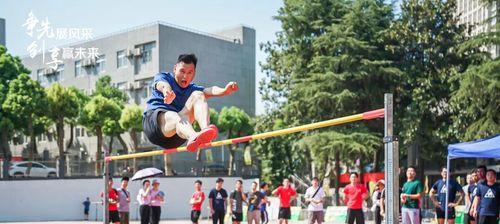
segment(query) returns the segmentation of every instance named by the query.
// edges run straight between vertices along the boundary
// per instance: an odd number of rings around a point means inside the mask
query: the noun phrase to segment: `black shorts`
[[[437,219],[445,219],[445,211],[440,208],[436,208],[436,215]],[[448,208],[448,219],[455,219],[455,209],[453,208]]]
[[[85,209],[84,212],[85,215],[88,215],[89,214],[89,210]]]
[[[161,108],[156,109],[147,111],[143,117],[142,121],[144,132],[150,142],[165,149],[177,148],[185,143],[186,139],[181,138],[176,134],[168,138],[164,136],[159,125],[158,118],[161,114],[167,112],[168,110]]]
[[[282,207],[280,207],[278,217],[280,219],[290,219],[291,217],[291,212],[290,207],[286,208]]]
[[[478,222],[476,223],[481,224],[497,224],[498,222],[498,216],[479,216],[478,218]]]
[[[119,212],[117,211],[109,211],[109,222],[113,223],[118,222],[120,222]]]
[[[192,210],[191,213],[191,221],[194,223],[198,223],[199,218],[201,214],[201,211]]]
[[[232,215],[232,221],[239,221],[239,222],[243,221],[243,213],[233,212]]]

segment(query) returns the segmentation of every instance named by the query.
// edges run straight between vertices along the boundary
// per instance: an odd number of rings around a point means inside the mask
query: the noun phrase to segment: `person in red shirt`
[[[117,203],[118,205],[118,195],[117,190],[113,188],[113,180],[111,177],[108,182],[108,199],[109,203],[108,207],[109,217],[109,222],[117,224],[121,223],[120,222],[118,208]],[[101,197],[104,197],[104,192],[101,192]]]
[[[281,186],[276,189],[272,192],[272,194],[278,196],[280,199],[280,206],[278,218],[279,218],[279,224],[283,223],[288,224],[288,219],[291,219],[290,203],[292,199],[295,199],[297,194],[294,188],[290,186],[290,182],[289,179],[284,179],[283,182],[283,186]]]
[[[201,208],[203,203],[205,199],[205,195],[203,191],[201,191],[202,183],[200,180],[196,180],[194,185],[195,189],[195,191],[193,194],[191,200],[190,198],[190,203],[192,206],[191,216],[191,220],[193,224],[197,224],[199,218],[201,214]]]
[[[368,191],[364,185],[359,183],[359,177],[358,173],[354,172],[350,176],[350,181],[351,183],[344,188],[344,201],[347,205],[348,209],[347,216],[347,224],[353,224],[355,220],[357,224],[364,224],[364,216],[362,208],[363,206],[363,201],[369,197]]]

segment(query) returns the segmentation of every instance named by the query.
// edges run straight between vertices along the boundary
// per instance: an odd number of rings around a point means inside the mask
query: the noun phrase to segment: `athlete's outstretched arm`
[[[209,87],[204,89],[203,91],[206,97],[219,97],[228,95],[238,90],[238,84],[235,82],[230,82],[225,86],[227,87],[223,88],[216,86]]]

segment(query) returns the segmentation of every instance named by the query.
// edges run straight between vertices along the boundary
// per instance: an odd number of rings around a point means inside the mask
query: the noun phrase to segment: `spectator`
[[[232,218],[233,224],[240,224],[240,223],[243,219],[243,211],[242,204],[243,206],[243,201],[246,201],[246,196],[243,192],[243,188],[242,184],[243,184],[241,180],[237,180],[236,182],[235,189],[230,195],[230,203],[231,209],[230,214]]]
[[[400,196],[402,207],[401,213],[402,219],[402,224],[420,224],[420,201],[422,196],[423,190],[423,186],[420,181],[415,179],[416,175],[416,169],[411,166],[406,170],[407,182],[403,186],[401,195]]]
[[[318,224],[322,224],[324,221],[324,216],[323,205],[325,194],[323,190],[319,185],[319,181],[317,177],[313,177],[312,182],[312,186],[307,189],[305,195],[305,199],[308,204],[308,222],[309,224],[313,224],[317,222]]]
[[[150,194],[151,189],[149,180],[144,180],[142,183],[143,187],[139,190],[137,197],[137,200],[140,206],[139,209],[141,221],[141,224],[148,224],[150,223],[151,209],[150,205],[151,201]]]
[[[261,192],[263,196],[263,202],[260,209],[261,214],[261,218],[262,224],[266,224],[270,221],[269,220],[267,209],[267,205],[268,207],[270,204],[270,202],[267,197],[267,193],[269,185],[265,182],[262,182],[260,188],[261,188]]]
[[[496,183],[496,177],[497,175],[495,170],[489,169],[486,173],[486,181],[482,184],[477,184],[477,193],[475,201],[474,199],[474,204],[478,209],[472,211],[473,215],[476,219],[478,224],[496,224],[498,223],[500,204],[500,184]]]
[[[385,181],[383,180],[379,180],[378,182],[377,180],[375,191],[373,192],[372,199],[373,204],[372,209],[371,209],[374,214],[375,224],[380,224],[382,221],[381,208],[381,204],[382,192],[384,191],[385,187]]]
[[[478,179],[477,174],[475,170],[473,170],[470,174],[470,181],[467,188],[465,192],[465,196],[466,204],[464,211],[465,212],[464,219],[464,224],[475,224],[475,218],[471,215],[472,207],[472,203],[475,197],[477,192],[476,187],[477,189],[477,183]]]
[[[455,207],[459,205],[465,195],[460,184],[453,179],[449,179],[449,186],[446,185],[447,178],[448,174],[446,168],[442,168],[441,173],[442,179],[438,180],[432,187],[430,191],[429,196],[435,207],[436,211],[436,217],[438,224],[444,224],[446,215],[446,207],[448,207],[448,213],[447,217],[448,224],[455,224]],[[456,202],[455,199],[457,192],[460,193],[460,196]],[[448,191],[448,205],[446,205],[446,195]],[[433,196],[437,193],[437,199]]]
[[[191,200],[190,198],[190,203],[192,206],[191,216],[191,220],[193,224],[197,224],[200,216],[201,214],[201,208],[203,203],[205,199],[205,195],[203,191],[201,190],[202,184],[201,180],[196,180],[194,185],[195,189],[195,191],[193,194]]]
[[[130,179],[126,176],[122,178],[121,183],[121,188],[118,189],[118,210],[120,218],[120,223],[123,224],[129,224],[129,220],[130,202],[130,193],[127,189],[129,180]]]
[[[227,199],[228,195],[226,190],[222,188],[224,180],[222,178],[218,178],[216,181],[216,187],[210,191],[209,196],[209,204],[211,211],[211,215],[213,222],[213,224],[224,224],[224,217],[226,212],[225,210],[227,206]]]
[[[363,203],[369,196],[368,192],[365,186],[359,183],[359,177],[358,173],[354,172],[350,176],[350,181],[351,183],[344,188],[344,200],[347,205],[348,209],[347,216],[347,224],[353,224],[356,220],[356,224],[365,224],[364,218],[363,207]]]
[[[280,205],[278,217],[279,219],[279,224],[283,223],[288,224],[288,221],[291,217],[291,212],[290,208],[291,200],[295,199],[297,194],[295,190],[291,185],[290,187],[290,183],[289,179],[285,178],[283,181],[283,184],[273,191],[272,194],[278,196],[280,200]]]
[[[109,222],[117,224],[121,223],[120,222],[120,218],[119,216],[117,202],[118,204],[118,194],[117,190],[113,188],[113,179],[109,177],[108,184],[108,200],[109,204],[108,206]],[[104,192],[101,192],[101,197],[104,197]]]
[[[261,215],[260,212],[260,208],[263,203],[265,203],[263,199],[264,198],[264,194],[257,189],[258,187],[258,183],[253,181],[251,191],[248,192],[248,205],[247,218],[248,224],[252,224],[255,220],[255,224],[259,224]]]
[[[87,220],[88,222],[89,218],[90,203],[91,204],[89,197],[88,196],[84,202],[83,201],[84,209],[84,220]]]
[[[152,183],[153,187],[153,188],[150,192],[151,204],[150,202],[151,208],[151,218],[150,223],[153,224],[159,224],[160,219],[161,215],[161,204],[164,203],[164,199],[165,195],[163,191],[159,190],[159,185],[160,185],[159,181],[155,179]]]

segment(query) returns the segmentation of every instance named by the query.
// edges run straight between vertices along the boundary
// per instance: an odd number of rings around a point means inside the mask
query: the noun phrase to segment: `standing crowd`
[[[455,179],[449,178],[447,187],[448,169],[441,168],[441,178],[433,184],[429,193],[429,197],[435,210],[435,217],[438,224],[444,224],[447,217],[450,224],[455,223],[456,212],[455,208],[465,200],[464,224],[498,224],[500,203],[500,184],[496,182],[497,174],[495,170],[480,166],[467,175],[467,186],[461,186]],[[253,182],[250,190],[244,191],[242,180],[237,180],[233,190],[229,193],[223,187],[225,181],[221,178],[217,178],[214,188],[210,190],[208,197],[208,207],[210,211],[210,216],[214,224],[223,224],[226,214],[230,216],[233,224],[240,224],[243,220],[243,213],[246,213],[248,224],[265,224],[269,222],[267,209],[270,204],[267,195],[270,186],[264,182],[260,184]],[[424,193],[424,188],[422,182],[416,179],[416,170],[413,166],[406,170],[406,181],[400,190],[401,214],[401,223],[406,224],[420,224],[422,219],[422,204]],[[161,206],[165,199],[165,195],[159,188],[160,183],[156,180],[144,180],[136,198],[139,204],[141,224],[158,224],[161,216]],[[369,198],[369,193],[366,187],[359,182],[359,176],[356,172],[350,174],[350,183],[343,189],[344,201],[348,208],[347,212],[346,223],[351,224],[365,224],[363,208],[365,200]],[[131,198],[130,193],[127,189],[129,179],[125,176],[121,181],[121,186],[117,189],[113,189],[113,180],[109,179],[109,218],[112,223],[128,224]],[[320,224],[324,222],[324,207],[325,193],[319,183],[318,178],[314,177],[311,182],[311,186],[307,189],[304,196],[308,214],[308,223],[312,224],[316,223]],[[297,193],[287,178],[270,194],[280,199],[278,219],[280,224],[287,224],[291,216],[291,201],[297,197]],[[385,180],[379,180],[373,193],[372,198],[373,205],[371,209],[374,214],[375,224],[380,224],[385,217]],[[189,201],[191,208],[191,223],[197,224],[202,212],[202,206],[206,198],[202,188],[202,182],[198,179],[194,184],[194,192]],[[86,218],[88,220],[88,206],[91,202],[87,199],[84,203]],[[448,200],[446,197],[448,191]]]

